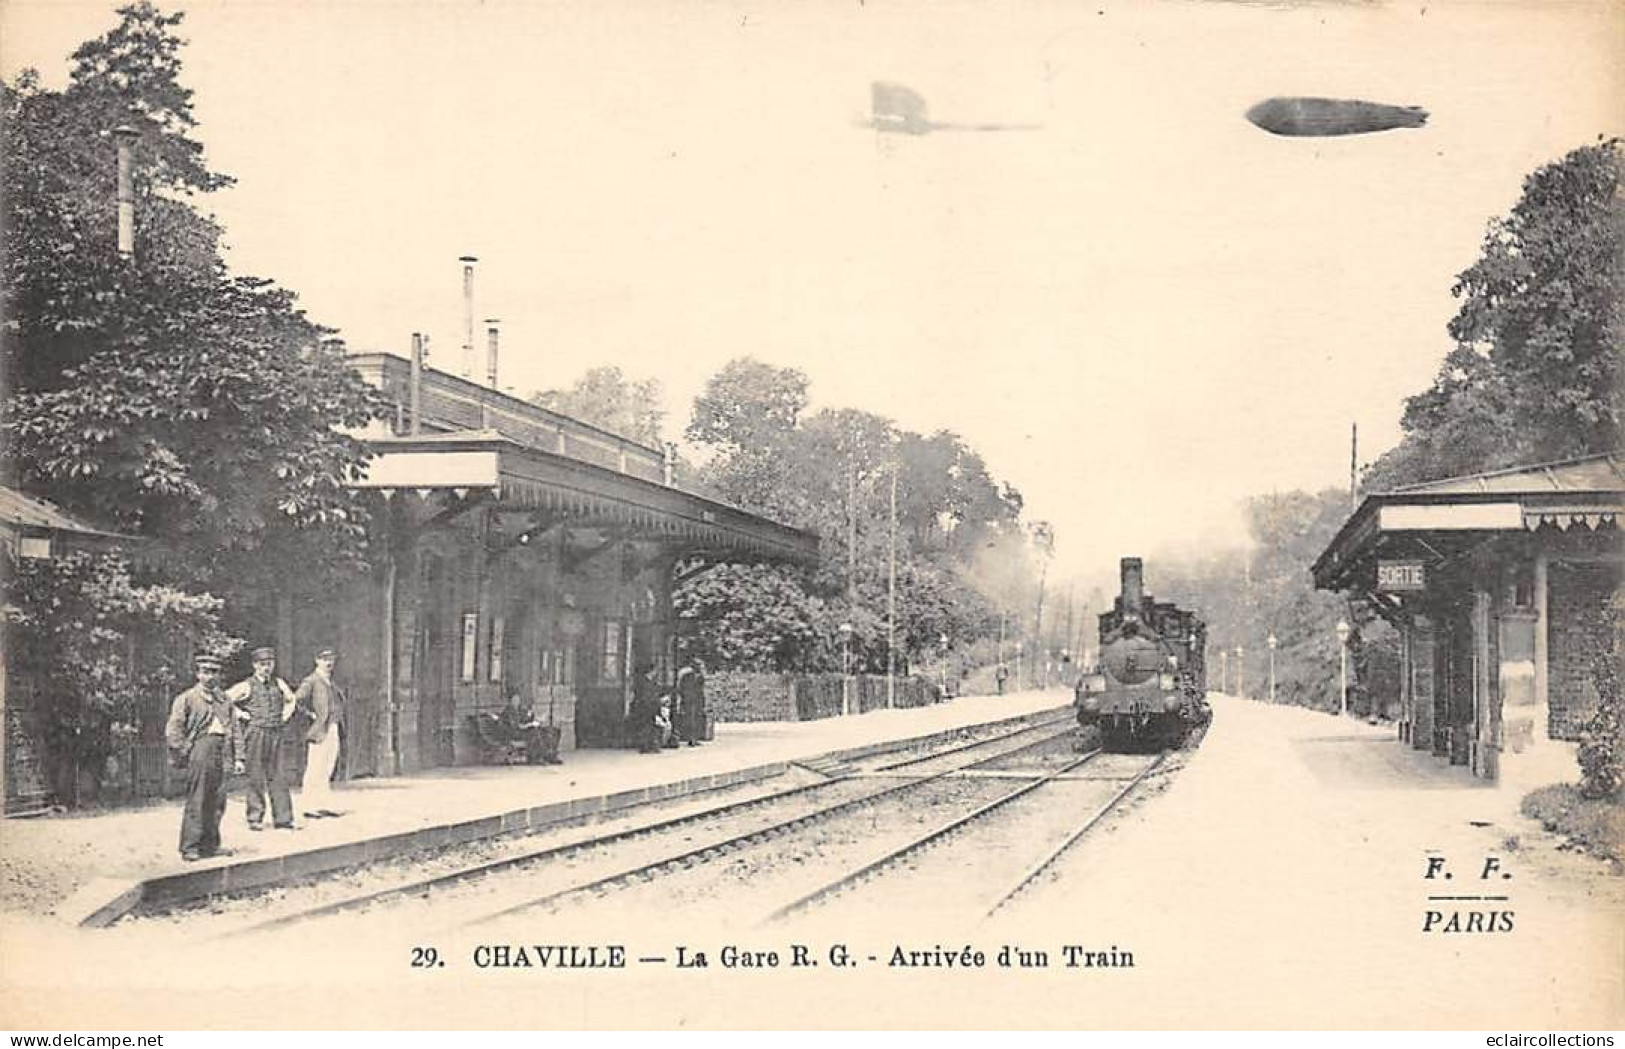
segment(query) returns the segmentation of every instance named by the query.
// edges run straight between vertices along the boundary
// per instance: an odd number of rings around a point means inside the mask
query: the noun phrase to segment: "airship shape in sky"
[[[1260,128],[1277,135],[1299,137],[1323,137],[1371,133],[1403,128],[1422,127],[1426,122],[1429,113],[1419,106],[1397,106],[1364,101],[1302,97],[1276,97],[1259,102],[1246,112],[1247,119]]]

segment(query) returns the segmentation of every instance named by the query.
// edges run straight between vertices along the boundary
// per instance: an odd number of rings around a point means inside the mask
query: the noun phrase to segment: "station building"
[[[1432,481],[1370,496],[1356,509],[1312,567],[1317,588],[1360,594],[1398,631],[1401,639],[1400,740],[1486,778],[1530,785],[1575,777],[1574,744],[1597,703],[1593,666],[1611,652],[1610,604],[1618,598],[1625,570],[1618,519],[1625,505],[1625,456],[1610,454]]]
[[[397,405],[395,425],[366,435],[374,459],[356,488],[369,495],[374,572],[341,599],[306,598],[293,586],[260,618],[274,622],[280,673],[296,679],[323,646],[339,648],[339,678],[349,694],[348,775],[387,775],[480,761],[480,742],[469,715],[498,710],[515,694],[545,723],[559,727],[562,748],[620,746],[635,668],[648,663],[667,684],[675,675],[679,626],[671,606],[674,586],[721,563],[813,564],[819,550],[816,536],[685,490],[674,482],[674,451],[645,445],[457,376],[425,368],[413,394],[411,363],[396,355],[377,353],[354,356],[356,370]]]
[[[674,679],[681,625],[673,613],[672,593],[683,580],[723,563],[813,564],[819,552],[816,536],[685,490],[676,482],[673,451],[646,445],[448,373],[422,368],[413,398],[410,361],[387,353],[353,357],[361,376],[398,405],[394,421],[362,434],[373,456],[366,476],[353,483],[368,510],[369,569],[335,596],[322,579],[289,577],[245,616],[256,625],[250,646],[272,645],[278,653],[277,673],[294,684],[311,669],[316,652],[331,645],[339,651],[338,679],[347,696],[344,770],[348,776],[383,776],[481,761],[484,756],[472,714],[499,711],[513,694],[559,732],[560,749],[621,746],[635,668],[648,664],[666,685]],[[24,715],[46,701],[42,679],[5,660],[0,755],[7,813],[36,812],[64,796]],[[0,552],[13,563],[79,550],[140,547],[13,490],[0,487]],[[152,695],[137,713],[136,736],[102,778],[104,798],[160,797],[184,789],[184,775],[170,768],[162,729],[172,695]],[[185,666],[189,652],[151,653],[151,658]],[[247,675],[246,661],[227,672]]]

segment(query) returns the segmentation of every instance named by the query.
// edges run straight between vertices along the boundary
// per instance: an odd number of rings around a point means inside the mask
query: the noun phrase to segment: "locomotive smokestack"
[[[1132,612],[1137,615],[1141,613],[1143,604],[1143,561],[1136,557],[1125,557],[1120,560],[1121,589],[1120,612],[1127,613]]]
[[[463,264],[464,341],[462,347],[462,373],[465,378],[471,378],[474,374],[474,327],[473,296],[474,264],[478,261],[476,257],[465,255],[458,260]]]

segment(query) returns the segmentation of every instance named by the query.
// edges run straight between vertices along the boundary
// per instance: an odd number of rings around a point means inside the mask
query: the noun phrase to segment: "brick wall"
[[[1611,642],[1606,605],[1621,582],[1621,570],[1619,565],[1553,562],[1550,567],[1548,605],[1548,668],[1549,726],[1550,738],[1571,741],[1578,740],[1581,727],[1594,711],[1598,696],[1592,678],[1592,663],[1597,654],[1607,650]]]

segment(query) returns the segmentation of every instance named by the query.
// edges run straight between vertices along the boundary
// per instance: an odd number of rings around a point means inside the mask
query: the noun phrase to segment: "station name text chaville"
[[[716,949],[677,944],[671,951],[657,954],[633,954],[622,944],[526,944],[496,943],[475,945],[469,957],[475,969],[536,969],[597,970],[659,965],[684,970],[747,970],[831,968],[844,969],[868,964],[897,969],[943,969],[1134,968],[1134,952],[1112,945],[1104,950],[1066,943],[1054,949],[1005,944],[989,949],[970,944],[955,946],[936,944],[924,947],[894,945],[888,953],[864,954],[841,942],[822,947],[791,943],[782,948],[765,949],[728,944]],[[415,948],[414,967],[443,967],[440,955],[431,948]],[[429,966],[420,965],[423,951],[431,961]]]

